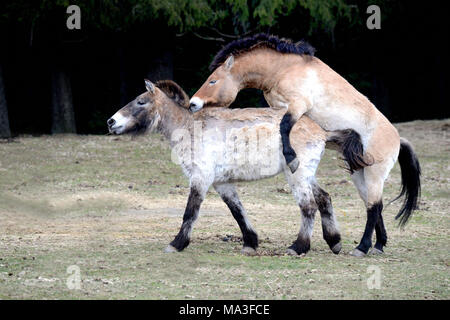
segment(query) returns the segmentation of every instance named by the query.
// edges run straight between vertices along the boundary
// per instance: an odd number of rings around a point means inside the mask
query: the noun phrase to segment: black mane
[[[277,36],[264,33],[260,33],[250,37],[243,38],[230,42],[217,53],[209,67],[211,71],[215,70],[218,67],[232,54],[236,56],[252,50],[257,47],[264,47],[272,49],[282,53],[291,53],[301,55],[307,55],[314,56],[315,50],[311,45],[303,40],[295,43],[291,39],[281,38]]]

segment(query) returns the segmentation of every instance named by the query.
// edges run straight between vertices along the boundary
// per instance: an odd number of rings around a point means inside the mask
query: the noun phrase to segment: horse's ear
[[[161,90],[171,99],[176,102],[180,106],[185,108],[189,108],[189,97],[181,87],[173,81],[171,80],[160,80],[156,82],[156,87],[157,87]]]
[[[156,93],[155,92],[155,87],[153,83],[149,80],[148,79],[144,79],[146,88],[148,92],[149,91],[152,94]]]
[[[234,56],[232,55],[230,55],[227,59],[224,64],[225,70],[231,70],[232,67],[234,63]]]

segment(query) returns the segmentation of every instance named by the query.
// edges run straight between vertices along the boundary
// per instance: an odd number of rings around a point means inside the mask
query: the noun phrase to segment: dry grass
[[[0,299],[70,298],[137,298],[170,299],[178,298],[289,299],[449,299],[449,293],[449,172],[448,153],[450,148],[448,136],[450,120],[440,121],[418,121],[397,125],[401,135],[409,139],[415,147],[423,168],[423,195],[420,206],[404,232],[397,229],[394,217],[400,203],[393,204],[385,209],[384,214],[389,240],[385,255],[358,259],[347,254],[359,241],[365,222],[364,207],[335,153],[328,151],[321,164],[318,175],[321,185],[331,194],[343,236],[343,253],[334,256],[321,238],[320,216],[316,220],[311,252],[306,257],[298,258],[283,255],[286,247],[294,240],[299,228],[300,215],[282,175],[268,180],[238,184],[239,194],[261,239],[259,255],[255,257],[240,256],[240,232],[230,213],[214,191],[209,192],[194,230],[191,245],[181,254],[165,254],[161,252],[178,230],[188,193],[187,182],[180,169],[171,162],[168,146],[158,134],[141,138],[102,136],[64,136],[18,137],[15,143],[0,143]],[[66,285],[67,267],[77,265],[81,272],[81,290],[69,290]],[[397,164],[386,183],[385,202],[397,194],[400,182],[399,168]],[[382,277],[381,289],[367,289],[368,266],[380,267]],[[226,235],[232,235],[231,241],[222,241]]]

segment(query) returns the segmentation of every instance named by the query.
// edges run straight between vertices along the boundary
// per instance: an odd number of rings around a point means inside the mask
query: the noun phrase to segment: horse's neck
[[[179,129],[183,129],[190,130],[191,125],[193,121],[193,117],[192,116],[187,109],[177,106],[176,103],[169,99],[160,109],[159,114],[161,118],[158,125],[158,131],[164,135],[164,137],[170,141],[175,130]]]
[[[169,143],[171,149],[178,158],[178,163],[181,167],[185,175],[190,179],[192,166],[191,155],[191,148],[186,148],[186,146],[190,146],[194,132],[194,124],[195,120],[192,114],[187,110],[177,105],[173,101],[169,101],[163,105],[159,113],[161,118],[158,127],[158,132],[162,133]]]
[[[256,88],[265,91],[270,91],[273,86],[278,82],[280,71],[289,66],[285,56],[273,50],[267,49],[256,49],[256,50],[248,52],[237,58],[232,71],[239,80],[242,88]]]

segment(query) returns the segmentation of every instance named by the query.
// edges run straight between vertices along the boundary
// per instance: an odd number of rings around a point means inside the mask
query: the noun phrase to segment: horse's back
[[[204,127],[211,127],[227,133],[229,140],[232,135],[236,145],[242,145],[258,141],[258,145],[266,145],[257,151],[266,154],[268,150],[275,152],[281,152],[279,145],[281,142],[279,127],[280,122],[286,110],[267,108],[241,108],[237,109],[221,108],[205,108],[200,113],[199,121],[201,119],[206,122]],[[322,129],[317,123],[304,114],[295,124],[290,134],[291,143],[297,154],[306,152],[313,147],[323,148],[327,139],[327,132]],[[267,145],[271,146],[267,150]]]
[[[220,120],[226,123],[232,123],[238,121],[245,122],[249,125],[256,124],[261,122],[278,123],[280,122],[281,118],[284,114],[286,110],[277,110],[270,108],[234,108],[234,109],[218,107],[212,107],[208,108],[205,108],[195,114],[194,115],[195,119],[203,121]]]

